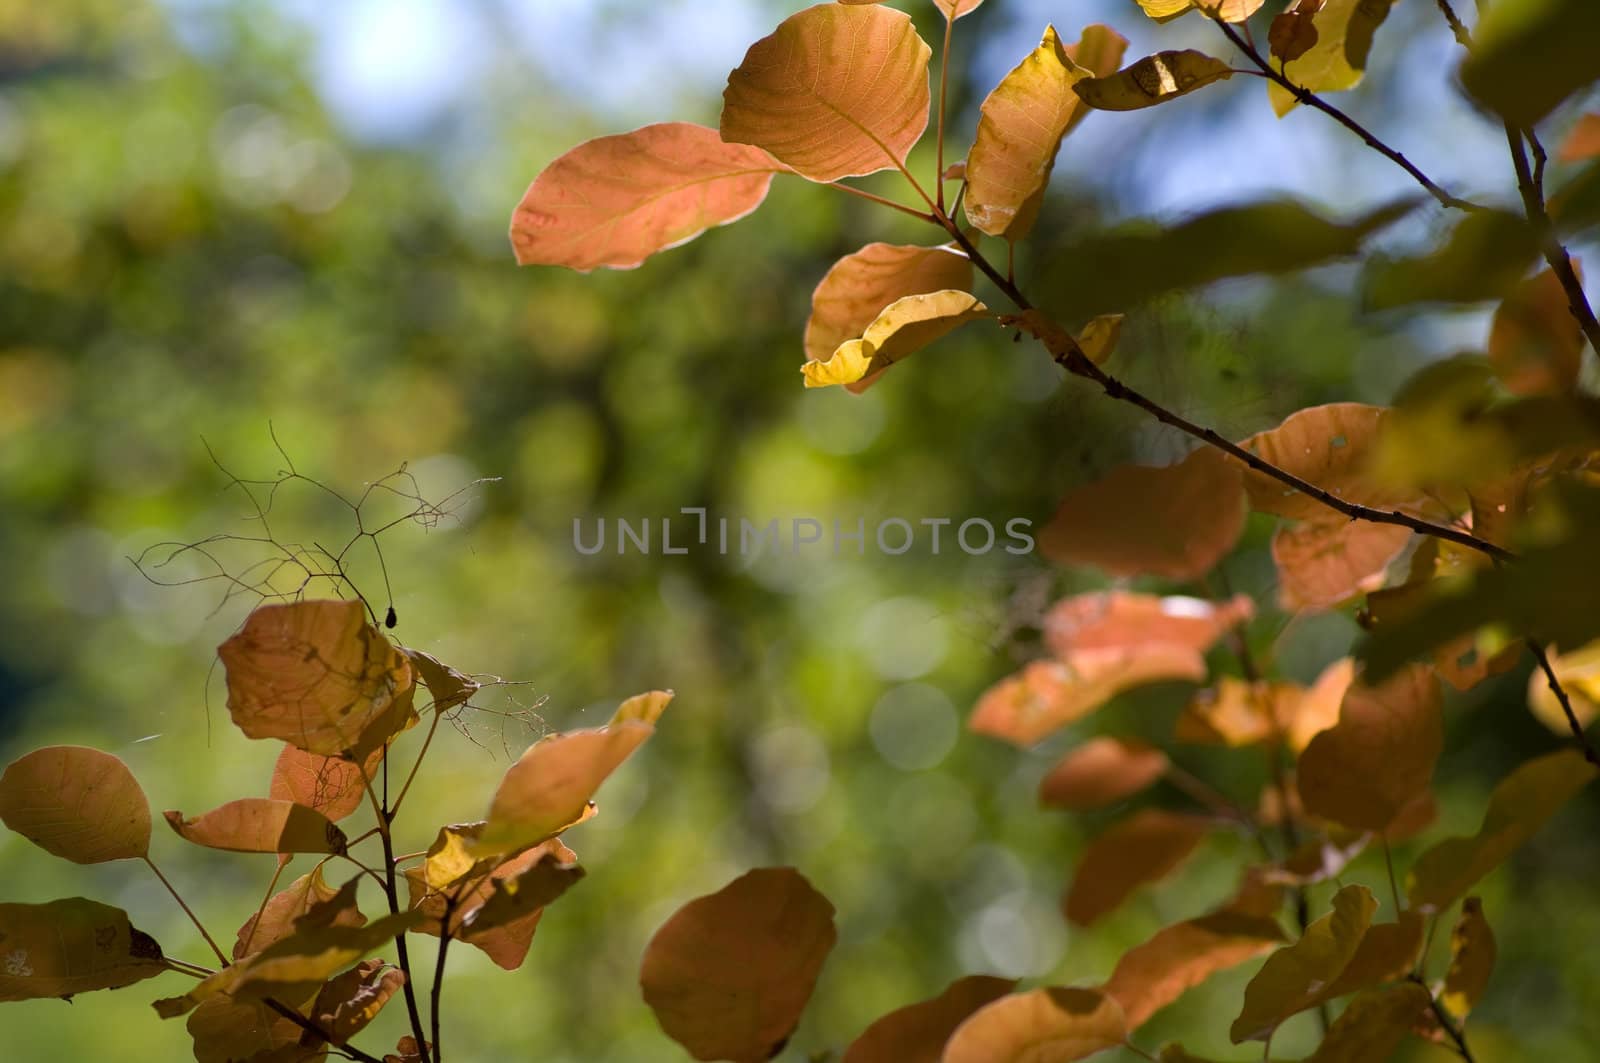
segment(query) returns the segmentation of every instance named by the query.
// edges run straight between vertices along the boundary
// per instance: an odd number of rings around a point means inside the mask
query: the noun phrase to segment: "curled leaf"
[[[1229,64],[1193,49],[1165,51],[1145,57],[1128,67],[1106,77],[1082,78],[1072,85],[1073,91],[1090,106],[1097,109],[1122,111],[1139,109],[1166,102],[1197,90],[1214,82],[1231,78],[1233,71]]]
[[[811,312],[806,325],[804,342],[807,359],[821,361],[828,359],[842,342],[860,337],[886,307],[905,296],[945,290],[968,290],[973,284],[973,265],[962,252],[948,246],[928,247],[871,243],[834,263],[812,294]]]
[[[146,857],[150,845],[151,819],[147,799],[137,780],[119,758],[91,748],[76,746],[55,746],[34,750],[10,764],[0,776],[0,822],[54,855],[82,864]]]
[[[164,813],[168,823],[177,834],[194,844],[231,851],[265,853],[343,853],[348,839],[342,830],[321,813],[289,801],[258,798],[245,798],[233,801],[195,817],[184,817],[181,812],[170,810]]]
[[[825,361],[807,361],[802,368],[806,387],[855,384],[886,369],[969,321],[989,315],[986,306],[966,291],[948,290],[902,297],[884,308],[858,339],[844,341]]]

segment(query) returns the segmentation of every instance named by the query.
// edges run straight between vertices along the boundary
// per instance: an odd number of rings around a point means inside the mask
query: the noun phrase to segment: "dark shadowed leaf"
[[[1517,284],[1494,313],[1488,343],[1488,357],[1497,377],[1509,392],[1520,395],[1565,394],[1576,389],[1585,343],[1583,333],[1569,309],[1567,294],[1553,271],[1545,270]]]
[[[1474,48],[1461,67],[1461,83],[1477,101],[1521,127],[1530,127],[1550,113],[1563,99],[1600,78],[1600,65],[1595,62],[1593,42],[1600,38],[1600,7],[1589,0],[1500,0],[1490,5],[1474,29]]]
[[[1267,1039],[1283,1021],[1316,1003],[1318,991],[1338,976],[1354,957],[1378,904],[1364,886],[1346,886],[1332,898],[1332,911],[1311,923],[1300,939],[1272,954],[1246,987],[1243,1008],[1229,1030],[1232,1043]]]
[[[978,1009],[1012,992],[1017,984],[1015,980],[979,975],[961,978],[952,983],[937,997],[895,1010],[873,1023],[845,1050],[840,1063],[940,1063],[945,1045],[956,1028]]]
[[[1384,990],[1365,993],[1355,999],[1330,1027],[1322,1042],[1306,1063],[1362,1063],[1389,1059],[1428,1008],[1428,990],[1420,985],[1405,983]]]
[[[1317,93],[1346,90],[1355,86],[1362,80],[1377,29],[1386,19],[1395,0],[1327,0],[1311,17],[1316,32],[1315,43],[1283,68],[1285,75],[1297,85]],[[1274,110],[1282,117],[1297,105],[1295,97],[1276,83],[1270,83],[1269,94]]]
[[[195,817],[184,817],[181,812],[170,810],[164,814],[176,834],[195,844],[228,851],[265,853],[343,853],[347,842],[345,833],[321,813],[289,801],[260,798],[245,798],[233,801]]]
[[[356,906],[354,890],[337,889],[327,884],[320,865],[269,899],[259,914],[251,916],[239,930],[232,954],[234,961],[263,949],[292,934],[296,923],[314,908],[318,908],[317,922],[348,926],[359,926],[365,923],[365,917]]]
[[[160,974],[167,970],[161,949],[154,939],[130,925],[127,912],[79,897],[38,904],[0,903],[0,1002],[70,996],[87,991],[119,988]]]
[[[1189,49],[1165,51],[1145,57],[1109,76],[1082,78],[1072,84],[1072,90],[1091,107],[1102,110],[1124,111],[1140,109],[1166,102],[1232,76],[1232,68],[1226,63],[1200,51]]]
[[[1538,254],[1538,238],[1523,216],[1501,211],[1487,210],[1469,214],[1457,222],[1443,245],[1424,255],[1402,258],[1380,257],[1369,261],[1362,278],[1363,301],[1370,308],[1378,310],[1425,302],[1471,303],[1504,297],[1514,288]]]

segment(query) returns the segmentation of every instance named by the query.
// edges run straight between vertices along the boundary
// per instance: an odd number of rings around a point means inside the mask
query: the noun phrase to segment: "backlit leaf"
[[[1558,160],[1565,163],[1581,161],[1600,156],[1600,113],[1591,113],[1580,116],[1563,142],[1558,154]]]
[[[633,269],[653,254],[688,242],[709,228],[733,222],[751,213],[766,197],[773,175],[786,169],[759,148],[722,141],[716,130],[689,123],[671,121],[585,142],[551,163],[531,184],[512,215],[510,235],[518,264],[562,265],[585,273],[598,267]]]
[[[1537,235],[1523,216],[1493,209],[1469,213],[1457,223],[1444,243],[1432,252],[1410,257],[1377,257],[1369,262],[1362,276],[1362,298],[1367,307],[1378,310],[1425,302],[1472,303],[1504,297],[1513,290],[1539,253]]]
[[[1194,9],[1194,0],[1136,0],[1146,15],[1158,22],[1166,22],[1181,16]]]
[[[1017,984],[1014,980],[982,975],[957,978],[937,997],[898,1009],[873,1022],[845,1051],[839,1063],[939,1063],[946,1043],[955,1029],[978,1009],[1012,992]]]
[[[69,898],[41,904],[0,903],[0,1002],[70,996],[87,991],[119,988],[163,973],[166,968],[161,948],[153,938],[131,926],[125,911],[82,898]]]
[[[941,1063],[1070,1063],[1121,1043],[1126,1037],[1126,1026],[1119,1005],[1100,991],[1082,988],[1044,987],[998,999],[975,1012],[956,1029],[945,1049]]]
[[[1203,446],[1175,465],[1156,467],[1120,465],[1098,480],[1068,493],[1038,537],[1039,548],[1048,558],[1064,565],[1093,565],[1114,576],[1152,575],[1183,583],[1203,576],[1236,545],[1245,523],[1246,507],[1240,466],[1212,448]]]
[[[518,850],[538,844],[584,818],[593,795],[606,778],[655,731],[652,723],[640,718],[622,718],[600,728],[548,735],[531,746],[505,773],[493,797],[483,833],[472,849],[479,856]]]
[[[1276,920],[1265,916],[1223,910],[1166,927],[1144,943],[1124,952],[1103,991],[1120,1003],[1130,1031],[1138,1028],[1152,1015],[1219,971],[1230,969],[1274,948],[1285,939]]]
[[[1297,753],[1303,750],[1317,734],[1337,725],[1345,695],[1354,679],[1355,669],[1353,659],[1342,658],[1327,667],[1301,699],[1289,728],[1289,744]]]
[[[269,789],[269,797],[302,805],[321,813],[333,821],[343,819],[360,807],[366,796],[366,781],[376,769],[382,758],[381,749],[368,755],[364,767],[348,759],[311,753],[286,743],[275,765]]]
[[[482,685],[473,677],[444,664],[431,655],[419,650],[405,648],[403,651],[411,662],[418,676],[427,688],[433,700],[433,711],[444,712],[465,703]]]
[[[218,652],[227,673],[228,705],[234,722],[250,738],[277,738],[314,753],[333,755],[358,747],[369,726],[385,717],[413,689],[413,673],[407,658],[367,621],[360,601],[304,601],[261,606],[252,612],[239,632],[223,643]]]
[[[1386,509],[1418,510],[1421,492],[1408,488],[1395,488],[1378,483],[1371,472],[1375,444],[1388,411],[1384,408],[1356,403],[1334,403],[1300,410],[1284,420],[1278,427],[1253,435],[1240,444],[1244,449],[1348,502]],[[1244,482],[1253,509],[1297,520],[1327,520],[1330,511],[1324,504],[1262,473],[1248,469]]]
[[[1338,891],[1332,899],[1332,911],[1311,923],[1299,940],[1274,952],[1246,987],[1243,1008],[1229,1030],[1232,1043],[1267,1039],[1282,1022],[1315,1003],[1318,991],[1342,972],[1356,952],[1378,905],[1368,889],[1353,884]]]
[[[965,15],[979,7],[984,0],[934,0],[935,5],[948,19],[952,21]]]
[[[1180,865],[1214,826],[1208,819],[1148,808],[1123,819],[1090,842],[1082,854],[1070,888],[1063,901],[1063,911],[1070,922],[1087,927],[1120,906],[1138,888],[1161,880]]]
[[[54,746],[35,750],[12,762],[0,777],[0,822],[54,855],[82,864],[147,856],[152,821],[145,793],[125,764],[115,756],[82,746]]]
[[[1044,777],[1039,786],[1039,801],[1042,806],[1077,810],[1092,809],[1115,803],[1148,787],[1164,774],[1169,764],[1167,757],[1161,750],[1137,740],[1107,737],[1097,737],[1072,750]]]
[[[311,1010],[311,1016],[317,1024],[341,1042],[347,1041],[369,1025],[389,1000],[404,987],[405,973],[379,960],[366,960],[326,982],[318,994]]]
[[[1101,314],[1091,319],[1085,324],[1077,337],[1079,347],[1087,358],[1096,364],[1103,365],[1114,351],[1119,338],[1125,314]]]
[[[1152,106],[1188,94],[1214,82],[1231,78],[1233,71],[1228,64],[1202,52],[1192,50],[1166,51],[1144,57],[1128,67],[1106,77],[1082,78],[1072,85],[1073,91],[1091,107],[1102,110],[1126,111]]]
[[[872,243],[836,262],[815,289],[805,332],[805,349],[808,360],[827,360],[843,342],[860,337],[886,307],[905,296],[948,290],[967,290],[973,286],[973,265],[964,253],[950,247],[926,247]]]
[[[1565,394],[1576,389],[1585,342],[1582,330],[1568,308],[1569,299],[1554,272],[1546,270],[1517,284],[1494,313],[1488,343],[1488,357],[1497,377],[1509,392],[1520,395]]]
[[[246,798],[233,801],[195,817],[184,817],[181,812],[169,810],[164,815],[175,832],[192,843],[212,848],[241,852],[274,853],[343,853],[347,840],[345,833],[321,813],[289,801],[260,798]]]
[[[1407,881],[1411,906],[1435,912],[1452,904],[1537,832],[1550,817],[1597,776],[1597,769],[1575,751],[1565,750],[1525,762],[1493,789],[1482,825],[1475,836],[1450,838],[1422,853],[1413,864]]]
[[[1067,660],[1080,653],[1109,650],[1135,651],[1158,644],[1204,654],[1231,629],[1253,618],[1255,605],[1247,595],[1237,595],[1225,601],[1211,601],[1185,596],[1163,596],[1123,591],[1096,591],[1064,598],[1051,608],[1044,619],[1044,638],[1053,653]]]
[[[1249,681],[1225,675],[1214,686],[1198,692],[1192,697],[1175,725],[1174,738],[1183,742],[1224,744],[1234,748],[1283,740],[1294,720],[1305,691],[1295,684],[1285,682]]]
[[[1481,899],[1469,896],[1463,902],[1460,916],[1451,934],[1451,959],[1442,989],[1438,996],[1440,1003],[1459,1021],[1464,1020],[1482,998],[1493,970],[1497,954],[1496,939],[1483,913]]]
[[[259,951],[289,936],[294,930],[296,923],[314,908],[318,909],[316,921],[323,924],[347,926],[361,926],[367,921],[355,903],[355,891],[337,889],[327,884],[320,865],[270,898],[259,913],[250,917],[239,930],[232,954],[234,961]]]
[[[1391,1058],[1400,1043],[1411,1033],[1415,1023],[1428,1007],[1428,992],[1425,987],[1411,983],[1404,983],[1382,990],[1365,993],[1354,999],[1332,1024],[1322,1042],[1305,1063],[1368,1063]]]
[[[1600,7],[1589,0],[1499,0],[1487,8],[1474,30],[1474,47],[1462,65],[1460,75],[1463,86],[1477,101],[1521,127],[1532,127],[1569,96],[1600,78],[1600,65],[1596,65],[1592,44],[1600,35]]]
[[[1314,737],[1298,759],[1298,788],[1303,805],[1310,814],[1359,830],[1381,831],[1391,824],[1403,808],[1427,790],[1443,743],[1441,696],[1438,682],[1430,669],[1415,665],[1374,688],[1357,683],[1344,696],[1338,724]]]
[[[964,207],[969,221],[982,232],[1016,241],[1025,238],[1036,219],[1044,188],[1048,183],[1062,138],[1087,110],[1070,86],[1082,77],[1111,74],[1120,62],[1126,41],[1106,26],[1089,26],[1074,49],[1064,47],[1053,26],[1048,26],[1038,47],[1003,78],[982,104],[976,135],[967,159]]]
[[[1600,641],[1595,641],[1571,653],[1547,653],[1552,668],[1560,685],[1567,695],[1573,714],[1585,729],[1600,713]],[[1530,673],[1528,681],[1528,704],[1535,717],[1557,735],[1565,736],[1572,733],[1568,717],[1542,668],[1535,668]]]
[[[1159,644],[1140,649],[1087,650],[1074,654],[1070,662],[1048,659],[1031,662],[1020,672],[995,684],[982,695],[967,724],[973,732],[999,738],[1021,746],[1031,745],[1061,727],[1094,711],[1115,695],[1133,687],[1166,680],[1200,681],[1207,674],[1203,657],[1189,648],[1167,644]]]
[[[1361,594],[1381,587],[1387,567],[1409,543],[1411,530],[1399,526],[1340,518],[1330,521],[1307,521],[1280,527],[1273,537],[1271,550],[1279,578],[1279,602],[1287,610],[1324,610],[1334,608]]]
[[[730,73],[719,130],[724,141],[761,147],[805,177],[822,183],[900,166],[927,126],[930,98],[927,69],[931,52],[905,13],[878,5],[858,6],[823,3],[803,10],[782,22],[774,33],[751,46],[739,67]]]
[[[1317,36],[1314,44],[1300,56],[1284,66],[1284,75],[1298,86],[1316,93],[1324,93],[1352,88],[1361,81],[1377,29],[1386,19],[1395,0],[1327,0],[1312,18]],[[1275,83],[1270,83],[1268,92],[1274,109],[1279,116],[1287,114],[1297,103],[1293,95]]]
[[[865,330],[861,338],[845,341],[824,361],[808,360],[802,368],[806,388],[855,384],[886,369],[966,323],[989,315],[984,304],[966,291],[948,290],[904,297],[887,306]]]
[[[824,962],[836,939],[833,906],[792,868],[756,868],[717,892],[686,903],[654,934],[645,951],[640,978],[643,995],[665,1032],[697,1059],[757,1063],[775,1056],[794,1030]]]

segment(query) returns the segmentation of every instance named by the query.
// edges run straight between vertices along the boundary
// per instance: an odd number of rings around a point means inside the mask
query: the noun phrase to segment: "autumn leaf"
[[[348,842],[345,833],[321,813],[289,801],[258,798],[245,798],[229,802],[197,817],[184,817],[181,812],[169,810],[164,815],[176,834],[197,845],[238,852],[273,853],[343,853]]]
[[[905,13],[876,5],[856,6],[826,3],[807,8],[783,21],[773,34],[756,42],[728,78],[719,133],[725,142],[758,146],[812,181],[824,182],[900,167],[927,125],[930,100],[927,70],[931,52]]]
[[[986,306],[967,291],[949,290],[902,297],[884,308],[858,339],[844,341],[825,361],[808,360],[802,368],[806,388],[855,384],[886,369],[969,321],[989,316]]]
[[[977,131],[966,162],[967,185],[963,202],[968,220],[982,232],[1016,241],[1025,238],[1033,226],[1063,138],[1087,110],[1070,86],[1082,77],[1111,74],[1119,64],[1127,41],[1107,27],[1097,25],[1086,28],[1079,43],[1071,48],[1064,47],[1053,26],[1047,27],[1040,45],[1002,79],[981,105]]]
[[[1600,77],[1590,44],[1600,36],[1600,8],[1588,0],[1503,0],[1489,6],[1474,29],[1474,47],[1460,68],[1461,82],[1471,96],[1518,127],[1531,128],[1564,100]]]
[[[962,17],[979,7],[984,0],[934,0],[935,5],[948,20],[953,21]]]
[[[269,798],[299,804],[322,814],[332,821],[343,819],[356,811],[366,797],[367,782],[382,760],[382,749],[373,751],[362,765],[341,757],[329,757],[307,752],[287,742],[275,764],[269,790]]]
[[[1481,828],[1475,836],[1446,839],[1421,854],[1413,864],[1407,881],[1411,906],[1427,911],[1438,911],[1453,903],[1525,842],[1570,799],[1593,780],[1598,770],[1577,751],[1564,750],[1525,762],[1493,788]]]
[[[1357,996],[1332,1024],[1322,1042],[1305,1063],[1364,1063],[1391,1058],[1397,1047],[1411,1032],[1417,1019],[1428,1007],[1428,990],[1424,987],[1410,982],[1379,991],[1373,991]]]
[[[1568,308],[1569,299],[1558,277],[1548,269],[1517,284],[1502,302],[1493,316],[1488,342],[1488,357],[1497,377],[1508,391],[1518,395],[1563,394],[1576,390],[1585,342],[1582,330]],[[1581,275],[1580,263],[1573,259],[1573,268]]]
[[[1412,256],[1375,256],[1365,266],[1361,281],[1362,301],[1368,309],[1380,310],[1420,303],[1471,303],[1506,297],[1516,286],[1539,253],[1538,236],[1523,215],[1493,209],[1472,212],[1456,223],[1443,243],[1432,251]]]
[[[1401,913],[1396,922],[1369,925],[1353,955],[1338,976],[1312,994],[1311,1007],[1366,989],[1407,977],[1418,960],[1424,945],[1424,920],[1418,912],[1408,910]]]
[[[1170,761],[1161,750],[1134,739],[1097,737],[1075,748],[1051,769],[1039,785],[1039,801],[1042,806],[1078,810],[1092,809],[1115,803],[1150,786],[1166,772]]]
[[[643,995],[665,1032],[697,1059],[757,1063],[774,1057],[794,1031],[824,961],[835,943],[834,907],[793,868],[759,868],[746,873],[718,892],[693,900],[678,910],[654,935],[645,950],[640,978]]]
[[[1123,819],[1090,842],[1082,854],[1070,888],[1063,901],[1063,911],[1069,921],[1080,926],[1089,926],[1121,905],[1138,888],[1160,881],[1180,865],[1215,825],[1205,818],[1148,808]]]
[[[1306,691],[1298,685],[1286,682],[1248,681],[1229,676],[1219,677],[1215,686],[1199,691],[1189,700],[1175,725],[1174,736],[1178,741],[1205,744],[1223,744],[1234,748],[1282,740],[1295,720]]]
[[[1294,84],[1315,93],[1324,93],[1354,88],[1362,79],[1376,32],[1387,18],[1394,0],[1326,0],[1311,18],[1316,41],[1297,58],[1283,65],[1283,74]],[[1276,113],[1282,118],[1298,103],[1294,95],[1275,82],[1269,84],[1269,97]]]
[[[1319,34],[1314,17],[1321,9],[1323,0],[1297,0],[1274,18],[1270,24],[1268,37],[1270,54],[1286,64],[1302,57],[1318,42]]]
[[[1137,0],[1138,4],[1147,16],[1160,23],[1170,21],[1195,9],[1195,0]]]
[[[326,1044],[320,1043],[314,1047],[301,1046],[303,1028],[273,1010],[261,1000],[236,1001],[221,996],[208,999],[189,1015],[185,1026],[192,1039],[196,1063],[297,1063],[324,1060],[327,1052]]]
[[[874,1022],[846,1049],[839,1063],[940,1063],[945,1045],[956,1028],[978,1009],[1012,992],[1017,984],[1015,980],[982,975],[957,978],[937,997],[895,1010]]]
[[[1103,365],[1115,350],[1125,318],[1124,314],[1102,314],[1091,318],[1083,327],[1076,338],[1079,348],[1088,359],[1098,365]]]
[[[1355,955],[1378,904],[1366,887],[1354,885],[1342,888],[1332,899],[1332,911],[1311,923],[1299,940],[1274,952],[1247,985],[1242,1010],[1230,1028],[1232,1043],[1267,1039],[1279,1025],[1293,1015],[1315,1004],[1318,991],[1342,972]]]
[[[236,725],[250,738],[278,738],[315,754],[334,755],[359,747],[371,724],[386,718],[413,689],[413,673],[407,658],[387,640],[379,629],[366,622],[364,607],[360,601],[303,601],[260,606],[250,614],[242,628],[219,647],[218,654],[227,671],[228,707]]]
[[[1165,51],[1142,58],[1130,66],[1105,77],[1082,78],[1072,85],[1073,91],[1089,106],[1102,110],[1126,111],[1152,106],[1188,94],[1214,82],[1231,78],[1233,71],[1228,64],[1202,52],[1191,50]]]
[[[167,969],[162,950],[154,939],[131,925],[126,911],[82,898],[68,898],[41,904],[0,903],[0,1002],[72,996],[82,992],[119,988],[161,974]]]
[[[1481,899],[1469,896],[1463,901],[1460,916],[1452,932],[1450,945],[1451,959],[1443,985],[1438,995],[1439,1002],[1460,1022],[1465,1019],[1483,997],[1497,957],[1497,947],[1495,937],[1483,913]]]
[[[1246,509],[1241,468],[1213,448],[1201,447],[1175,465],[1160,467],[1120,465],[1098,480],[1072,491],[1060,504],[1051,520],[1039,533],[1039,548],[1048,558],[1064,565],[1093,565],[1114,576],[1152,575],[1182,583],[1205,575],[1237,542],[1245,524]]]
[[[1563,143],[1557,155],[1558,161],[1565,163],[1577,162],[1600,156],[1600,112],[1581,115],[1573,126]]]
[[[266,948],[293,933],[297,922],[314,908],[318,909],[317,922],[330,925],[361,926],[367,921],[355,903],[355,891],[338,889],[327,884],[319,864],[309,873],[296,879],[285,889],[273,895],[256,915],[252,915],[240,928],[231,956],[235,961]]]
[[[843,342],[860,337],[886,307],[906,296],[949,290],[968,290],[973,284],[973,265],[963,252],[948,246],[928,247],[871,243],[835,263],[817,286],[812,297],[811,312],[806,325],[804,345],[808,360],[826,361]]]
[[[1112,998],[1096,990],[1080,988],[1044,987],[1000,998],[975,1012],[956,1029],[946,1046],[941,1063],[1070,1063],[1122,1043],[1127,1033],[1120,1007]]]
[[[1430,669],[1415,665],[1373,688],[1358,682],[1344,695],[1338,724],[1314,737],[1299,756],[1297,777],[1299,794],[1307,812],[1354,829],[1380,831],[1388,827],[1407,805],[1427,790],[1443,743],[1441,696],[1438,682]]]
[[[1420,493],[1411,489],[1396,489],[1379,483],[1370,473],[1375,446],[1388,412],[1385,408],[1355,403],[1337,403],[1300,409],[1276,427],[1244,439],[1240,445],[1265,461],[1315,485],[1348,502],[1380,508],[1415,508]],[[1253,509],[1296,520],[1327,520],[1329,510],[1324,504],[1262,473],[1246,468],[1244,482]]]
[[[345,1043],[370,1024],[388,1001],[403,988],[406,979],[404,972],[379,960],[366,960],[326,982],[315,999],[310,1014],[319,1027],[331,1034],[337,1043]]]
[[[1290,747],[1299,754],[1317,734],[1337,725],[1345,695],[1354,680],[1355,668],[1353,660],[1347,657],[1333,662],[1324,670],[1298,703],[1294,717],[1290,724],[1288,738]]]
[[[478,680],[443,663],[431,655],[419,650],[402,648],[433,700],[432,709],[437,712],[446,712],[465,703],[482,687]]]
[[[1595,641],[1571,653],[1548,652],[1547,656],[1557,682],[1567,696],[1568,703],[1580,726],[1586,729],[1600,712],[1600,641]],[[1542,669],[1536,668],[1530,672],[1528,680],[1528,704],[1535,717],[1555,734],[1565,736],[1572,732],[1566,712]]]
[[[760,148],[724,142],[715,130],[689,123],[675,122],[645,126],[632,132],[589,140],[556,159],[532,182],[512,215],[510,237],[519,265],[559,265],[585,273],[599,267],[632,269],[654,253],[684,244],[711,227],[727,224],[749,215],[766,197],[773,175],[786,169]]]
[[[1070,662],[1049,659],[1031,662],[1020,672],[990,687],[980,698],[967,724],[974,733],[990,735],[1024,747],[1033,744],[1061,727],[1091,713],[1120,692],[1141,685],[1167,680],[1199,681],[1205,677],[1205,662],[1199,654],[1185,647],[1159,644],[1139,649],[1086,650],[1075,654]]]
[[[1225,909],[1166,927],[1149,940],[1123,953],[1103,990],[1122,1006],[1129,1032],[1141,1026],[1149,1017],[1216,973],[1240,965],[1274,948],[1285,939],[1276,919]]]
[[[82,746],[54,746],[37,749],[12,762],[0,776],[0,822],[53,855],[81,864],[147,857],[151,833],[151,817],[145,793],[125,764],[115,756]]]
[[[1124,591],[1096,591],[1063,598],[1050,609],[1043,622],[1045,642],[1057,656],[1069,660],[1079,653],[1114,650],[1131,652],[1157,645],[1203,654],[1231,629],[1253,618],[1255,605],[1248,596],[1238,595],[1221,602],[1176,595],[1164,596]]]
[[[1342,518],[1329,521],[1306,521],[1278,528],[1270,547],[1279,576],[1279,603],[1287,610],[1328,610],[1381,586],[1388,566],[1410,541],[1411,531],[1405,527],[1364,521],[1354,521]]]

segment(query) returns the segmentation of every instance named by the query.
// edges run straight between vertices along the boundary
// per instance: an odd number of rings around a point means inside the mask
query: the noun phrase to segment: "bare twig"
[[[1589,741],[1583,725],[1575,713],[1568,694],[1559,681],[1546,651],[1536,640],[1529,638],[1526,643],[1544,674],[1548,686],[1560,704],[1570,729],[1588,762],[1600,767],[1600,755]]]
[[[1557,235],[1545,204],[1542,186],[1542,163],[1537,172],[1530,168],[1524,139],[1537,146],[1536,155],[1543,159],[1544,151],[1529,131],[1520,130],[1507,120],[1505,131],[1517,177],[1518,187],[1527,217],[1537,232],[1544,258],[1561,285],[1568,301],[1569,309],[1595,353],[1600,357],[1600,323],[1588,299],[1567,251]]]

